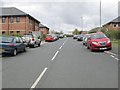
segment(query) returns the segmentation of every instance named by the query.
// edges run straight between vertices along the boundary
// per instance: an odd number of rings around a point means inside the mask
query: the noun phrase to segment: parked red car
[[[111,50],[112,49],[112,45],[110,39],[103,33],[102,33],[98,32],[100,33],[95,33],[91,34],[87,41],[87,48],[91,50],[91,51],[104,50]]]
[[[50,42],[54,41],[54,37],[51,35],[47,35],[45,39],[45,41],[50,41]]]

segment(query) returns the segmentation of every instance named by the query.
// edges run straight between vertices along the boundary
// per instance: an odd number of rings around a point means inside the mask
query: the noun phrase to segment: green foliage
[[[23,36],[19,34],[15,34],[10,36],[15,36],[19,37]]]
[[[63,34],[63,31],[57,32],[59,31],[55,31],[54,34]]]
[[[75,35],[80,34],[83,32],[81,31],[80,31],[77,29],[76,29],[71,33]]]
[[[43,41],[46,37],[46,34],[43,34],[41,38]]]
[[[120,31],[116,30],[118,31],[112,30],[110,30],[104,33],[112,40],[119,39],[120,39],[120,35],[119,37]]]
[[[94,33],[98,31],[100,31],[106,34],[108,38],[109,37],[111,40],[120,39],[120,31],[118,30],[108,30],[107,28],[103,27],[99,28],[101,27],[96,27],[98,28],[95,28],[89,31],[88,33]]]
[[[73,35],[69,34],[65,34],[66,37],[73,37]]]
[[[92,29],[87,33],[91,34],[89,33],[94,33],[98,31],[99,29],[100,31],[100,27],[97,27]]]

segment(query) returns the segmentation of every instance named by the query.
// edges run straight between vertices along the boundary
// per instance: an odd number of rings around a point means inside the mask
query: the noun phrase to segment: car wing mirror
[[[88,41],[92,40],[90,39],[92,38],[88,38]]]

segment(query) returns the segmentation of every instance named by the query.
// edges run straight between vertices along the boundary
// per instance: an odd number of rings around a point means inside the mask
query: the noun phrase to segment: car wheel
[[[33,47],[34,49],[36,46],[36,44],[34,44]]]
[[[91,52],[94,52],[93,48],[91,46],[90,48]]]
[[[112,50],[112,48],[108,49],[111,50]]]
[[[87,44],[87,49],[89,49],[89,46]]]
[[[15,49],[12,54],[14,56],[18,55],[17,54],[17,50]]]
[[[40,47],[40,43],[39,42],[38,47]]]
[[[24,48],[23,52],[26,52],[26,48]]]

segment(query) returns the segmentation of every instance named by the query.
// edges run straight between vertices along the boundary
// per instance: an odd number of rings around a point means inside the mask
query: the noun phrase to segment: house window
[[[10,34],[14,34],[14,31],[10,31]]]
[[[115,24],[112,26],[117,27],[118,27],[118,24]]]
[[[31,23],[31,19],[29,17],[29,23]]]
[[[10,23],[13,23],[14,19],[13,17],[10,17]]]
[[[16,22],[20,22],[20,17],[16,17]]]
[[[5,31],[2,31],[2,35],[5,35]]]
[[[20,31],[17,31],[17,34],[20,34]]]
[[[2,17],[2,23],[5,23],[6,19],[5,17]]]

